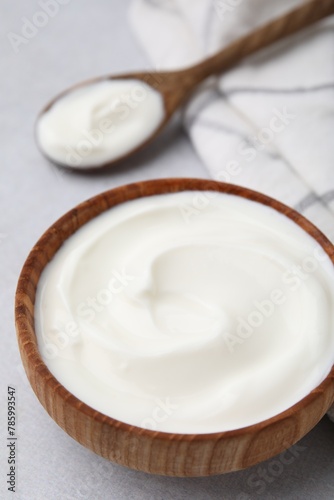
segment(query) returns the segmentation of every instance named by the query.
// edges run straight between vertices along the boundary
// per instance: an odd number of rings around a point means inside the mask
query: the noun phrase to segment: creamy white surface
[[[294,223],[270,208],[233,196],[214,193],[184,192],[140,199],[115,207],[84,226],[63,245],[42,275],[36,299],[36,330],[41,351],[56,355],[44,355],[45,362],[58,380],[77,397],[99,411],[130,424],[165,431],[185,433],[205,433],[240,428],[276,415],[302,399],[326,377],[334,362],[334,267],[317,243]],[[239,319],[260,318],[258,304],[270,300],[281,291],[281,302],[261,313],[262,320],[245,339],[240,336]],[[192,216],[189,210],[201,206]],[[302,266],[295,275],[294,266]]]
[[[42,114],[38,121],[36,128],[36,135],[37,141],[43,152],[54,161],[74,168],[95,167],[116,159],[126,154],[149,138],[162,122],[165,115],[163,100],[160,93],[142,81],[133,79],[114,80],[105,80],[78,88],[68,93],[57,101],[47,112]]]

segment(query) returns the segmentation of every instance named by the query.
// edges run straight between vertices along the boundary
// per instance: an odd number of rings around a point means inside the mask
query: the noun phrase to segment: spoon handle
[[[188,74],[189,79],[188,82],[189,87],[196,85],[209,76],[215,74],[219,73],[230,68],[244,58],[271,44],[299,31],[334,13],[334,0],[312,0],[276,19],[266,24],[255,31],[237,40],[216,54],[202,62],[185,70]]]

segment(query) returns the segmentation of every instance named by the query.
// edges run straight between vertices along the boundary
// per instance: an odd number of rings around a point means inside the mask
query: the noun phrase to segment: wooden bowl
[[[323,416],[334,401],[334,366],[324,381],[306,397],[283,413],[255,425],[232,431],[207,434],[174,434],[154,431],[136,427],[111,418],[93,409],[75,397],[51,374],[40,355],[34,329],[34,305],[37,285],[42,271],[65,240],[84,224],[108,209],[125,201],[151,195],[190,190],[211,190],[240,196],[270,206],[294,221],[318,242],[334,263],[334,247],[320,231],[300,214],[279,202],[264,195],[242,187],[206,180],[178,178],[141,182],[117,188],[101,194],[81,204],[66,214],[47,230],[30,252],[21,272],[16,293],[16,323],[18,342],[23,363],[30,383],[38,399],[55,422],[73,438],[96,453],[112,461],[141,471],[172,476],[208,476],[243,469],[274,456],[295,443],[311,430]]]

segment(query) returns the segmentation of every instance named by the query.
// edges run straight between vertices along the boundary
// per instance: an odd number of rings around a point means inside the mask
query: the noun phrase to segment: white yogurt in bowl
[[[106,415],[135,426],[172,433],[211,433],[241,428],[264,421],[286,410],[304,398],[326,378],[334,363],[334,265],[317,241],[286,216],[265,205],[233,195],[208,191],[184,191],[140,198],[117,205],[85,224],[63,244],[43,271],[38,285],[35,307],[35,327],[39,346],[45,363],[59,382],[81,401]]]

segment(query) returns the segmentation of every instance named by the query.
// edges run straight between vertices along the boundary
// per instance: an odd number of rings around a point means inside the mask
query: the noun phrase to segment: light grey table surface
[[[33,138],[33,126],[37,112],[52,96],[73,83],[99,74],[149,68],[147,60],[137,45],[127,22],[128,1],[106,0],[64,0],[57,13],[29,39],[19,39],[16,54],[8,37],[10,32],[20,35],[26,19],[30,20],[41,8],[38,1],[1,0],[0,85],[1,113],[1,219],[0,226],[1,278],[1,350],[0,377],[1,383],[0,498],[17,498],[21,500],[118,499],[176,499],[315,499],[334,499],[334,426],[326,417],[299,444],[286,454],[244,471],[210,478],[181,479],[147,475],[109,463],[81,446],[64,433],[46,413],[31,390],[21,366],[15,335],[13,313],[14,293],[19,272],[29,251],[42,232],[61,215],[78,203],[104,190],[137,180],[175,176],[206,177],[206,171],[195,155],[183,131],[176,123],[156,146],[132,160],[104,174],[83,175],[64,172],[49,164],[37,151]],[[8,471],[6,441],[6,393],[8,384],[16,386],[18,406],[18,480],[16,494],[7,492],[6,475]]]

